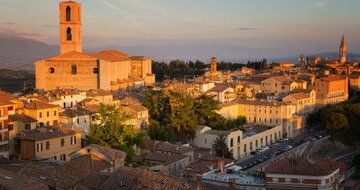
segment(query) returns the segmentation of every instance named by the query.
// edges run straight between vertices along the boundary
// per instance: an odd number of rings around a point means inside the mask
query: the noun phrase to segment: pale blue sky
[[[135,44],[187,43],[198,41],[212,43],[225,43],[257,48],[262,47],[268,47],[281,48],[281,44],[294,47],[294,51],[325,51],[336,50],[342,34],[345,34],[348,40],[348,47],[356,53],[360,52],[360,0],[355,0],[81,0],[83,11],[83,34],[86,47],[117,45],[112,43]],[[0,0],[0,34],[10,33],[38,39],[51,43],[56,44],[58,39],[58,0]]]

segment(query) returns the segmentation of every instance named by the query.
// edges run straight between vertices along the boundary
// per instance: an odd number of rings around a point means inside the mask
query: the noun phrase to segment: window
[[[68,27],[66,33],[66,39],[67,41],[71,41],[72,39],[72,32],[70,27]]]
[[[300,179],[298,180],[299,184],[304,184],[304,179]]]
[[[57,111],[54,111],[54,116],[57,116]]]
[[[79,118],[77,118],[77,124],[79,124]]]
[[[50,112],[48,110],[46,115],[48,116],[46,117],[50,117]]]
[[[62,137],[61,142],[61,143],[62,148],[65,144],[65,141]]]
[[[72,136],[70,140],[71,140],[71,145],[77,144],[76,143],[76,136]]]
[[[289,178],[285,178],[285,182],[287,183],[291,183],[291,179]]]
[[[49,158],[52,160],[57,160],[57,156],[53,156]]]
[[[42,112],[39,113],[39,118],[42,118]]]
[[[238,136],[237,141],[239,145],[240,143],[240,136]]]
[[[273,178],[273,182],[278,182],[280,180],[277,178]]]
[[[41,143],[37,143],[37,152],[41,152],[43,149],[43,144]]]
[[[49,150],[50,148],[50,142],[48,140],[46,143],[46,150]]]
[[[56,70],[52,67],[49,68],[49,73],[54,73],[55,71]]]
[[[207,143],[207,139],[205,137],[204,142],[206,145]]]
[[[230,143],[230,147],[233,147],[233,138],[231,138]]]
[[[25,125],[25,130],[30,130],[31,129],[31,125],[28,123],[26,124]]]
[[[76,74],[77,72],[77,66],[76,65],[72,65],[71,68],[71,74]]]
[[[71,21],[71,8],[68,6],[67,5],[66,12],[66,21],[69,21],[67,22]]]
[[[8,109],[8,111],[10,111],[14,109],[12,106],[9,106]]]
[[[61,154],[60,156],[60,160],[65,161],[66,161],[66,154]]]
[[[94,74],[96,74],[100,71],[99,70],[98,68],[94,68],[93,71]]]
[[[8,126],[8,130],[11,131],[13,130],[13,124],[9,124]]]

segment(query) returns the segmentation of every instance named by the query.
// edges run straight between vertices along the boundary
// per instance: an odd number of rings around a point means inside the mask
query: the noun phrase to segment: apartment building
[[[60,113],[60,121],[63,127],[74,129],[81,131],[82,131],[82,138],[85,139],[85,138],[88,133],[90,129],[91,122],[92,116],[93,113],[83,108],[78,108],[76,109],[67,109]]]
[[[306,92],[292,93],[282,99],[283,102],[289,102],[294,105],[295,105],[295,110],[296,108],[295,114],[301,116],[306,116],[315,110],[316,102],[316,91],[312,89]]]
[[[9,131],[8,125],[9,127],[9,116],[13,115],[15,114],[16,100],[14,97],[7,93],[2,91],[0,91],[0,158],[3,157],[8,158],[9,156],[9,142],[10,138]]]
[[[212,149],[212,145],[219,136],[224,136],[228,148],[233,155],[233,158],[238,160],[243,158],[247,156],[256,151],[262,147],[272,144],[281,139],[283,135],[282,126],[278,124],[278,126],[269,127],[261,126],[245,127],[245,131],[239,130],[241,129],[228,131],[220,130],[213,130],[209,127],[205,126],[200,126],[197,128],[194,140],[193,141],[195,147],[203,148]]]
[[[291,91],[297,88],[298,88],[298,84],[293,80],[290,78],[282,76],[274,76],[261,81],[261,86],[260,88],[262,93],[273,93],[280,96],[288,94]]]
[[[31,130],[27,131],[23,131],[17,139],[20,147],[18,151],[22,159],[35,160],[50,159],[54,160],[69,161],[69,155],[72,153],[81,149],[81,131],[66,128],[58,127],[41,127]]]
[[[283,128],[283,135],[290,137],[294,135],[301,127],[301,117],[294,117],[296,109],[295,105],[288,102],[273,102],[263,101],[245,100],[241,99],[234,101],[230,102],[221,104],[220,107],[219,113],[226,118],[229,118],[233,119],[239,116],[245,116],[249,124],[261,125],[270,126],[276,126],[281,125]]]
[[[334,104],[342,102],[347,100],[348,98],[348,77],[346,76],[329,76],[327,77],[319,78],[315,80],[316,100],[316,106],[318,107],[322,107],[328,104]]]
[[[334,190],[339,189],[339,185],[344,179],[343,173],[340,168],[340,164],[335,161],[331,160],[313,159],[305,158],[285,158],[268,166],[266,169],[266,188],[269,190],[311,190]]]
[[[24,103],[23,112],[20,112],[31,117],[37,120],[38,121],[38,125],[39,127],[46,126],[51,126],[55,125],[59,123],[59,106],[36,100],[35,101],[27,102]]]

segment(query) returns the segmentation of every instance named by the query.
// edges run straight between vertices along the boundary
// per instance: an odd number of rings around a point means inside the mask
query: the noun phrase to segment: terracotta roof
[[[105,90],[101,89],[94,89],[96,90],[92,90],[86,91],[86,96],[91,97],[102,96],[113,95]]]
[[[0,189],[17,190],[19,189],[24,190],[34,190],[32,189],[41,190],[48,190],[49,188],[48,186],[44,184],[39,182],[32,176],[26,176],[26,177],[10,171],[0,169]]]
[[[172,144],[168,142],[162,141],[158,141],[147,139],[143,141],[145,142],[146,148],[150,150],[151,150],[167,152],[175,153],[180,154],[186,153],[195,150],[192,148],[180,145]]]
[[[295,94],[291,94],[287,96],[291,96],[298,100],[310,98],[310,94],[306,93],[293,93]]]
[[[344,77],[332,75],[332,76],[325,77],[316,79],[317,80],[325,81],[329,82],[336,81],[345,80],[345,78]]]
[[[129,55],[115,50],[104,50],[104,51],[93,53],[85,53],[88,55],[95,58],[107,61],[113,62],[124,61],[129,60]]]
[[[19,121],[25,124],[26,123],[32,123],[37,122],[37,120],[31,117],[24,114],[16,114],[14,115],[9,115],[9,121]]]
[[[144,160],[148,160],[160,162],[164,164],[165,165],[181,160],[185,158],[187,158],[187,156],[184,156],[179,154],[175,154],[171,155],[171,154],[155,152],[152,152],[145,156]]]
[[[16,101],[16,98],[14,97],[10,94],[6,92],[0,90],[0,105],[3,105],[16,104],[11,102],[12,101]]]
[[[293,81],[293,80],[287,77],[281,76],[277,76],[275,77],[271,77],[271,78],[280,82],[283,84],[290,84],[295,81]]]
[[[117,171],[106,180],[102,185],[102,190],[126,190],[130,189],[135,190],[190,190],[196,190],[198,186],[196,183],[184,181],[175,177],[169,176],[164,174],[156,173],[151,172],[144,169],[125,167],[120,167]]]
[[[56,138],[68,136],[70,135],[81,134],[81,131],[76,130],[67,128],[47,127],[40,127],[42,128],[37,128],[32,130],[24,131],[22,132],[20,137],[18,139],[29,140],[37,141],[42,140]]]
[[[27,103],[23,106],[27,109],[35,109],[33,110],[43,109],[56,108],[60,106],[56,105],[55,105],[43,102],[36,100],[35,101],[28,103]]]
[[[274,102],[262,101],[250,100],[240,99],[236,99],[236,100],[228,102],[227,102],[220,104],[220,107],[224,107],[239,104],[252,105],[269,106],[276,106],[287,105],[287,103],[283,102]]]
[[[340,166],[339,166],[338,162],[331,160],[314,159],[294,158],[285,158],[276,163],[274,163],[270,165],[266,168],[266,173],[277,174],[298,175],[322,176],[325,176],[330,174],[339,169]]]
[[[59,116],[64,116],[72,118],[74,117],[87,115],[91,115],[92,113],[92,112],[86,109],[82,108],[79,108],[75,109],[67,109],[59,114],[61,115]]]
[[[92,61],[96,61],[96,58],[92,56],[90,56],[85,53],[83,53],[75,51],[71,51],[63,54],[46,59],[47,60],[61,60],[66,61],[81,60]]]
[[[130,59],[133,60],[137,61],[141,61],[145,59],[145,56],[131,56]]]

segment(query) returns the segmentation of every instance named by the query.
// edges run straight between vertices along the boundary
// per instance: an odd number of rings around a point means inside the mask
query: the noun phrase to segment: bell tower
[[[217,75],[217,61],[216,57],[212,57],[211,60],[211,66],[210,75],[214,76]]]
[[[70,0],[71,1],[60,2],[59,6],[60,26],[60,54],[61,54],[72,51],[82,52],[82,33],[81,10],[81,4]]]
[[[345,39],[343,34],[339,50],[340,64],[342,64],[346,63],[347,60],[346,55],[347,47],[346,49],[346,44]]]

